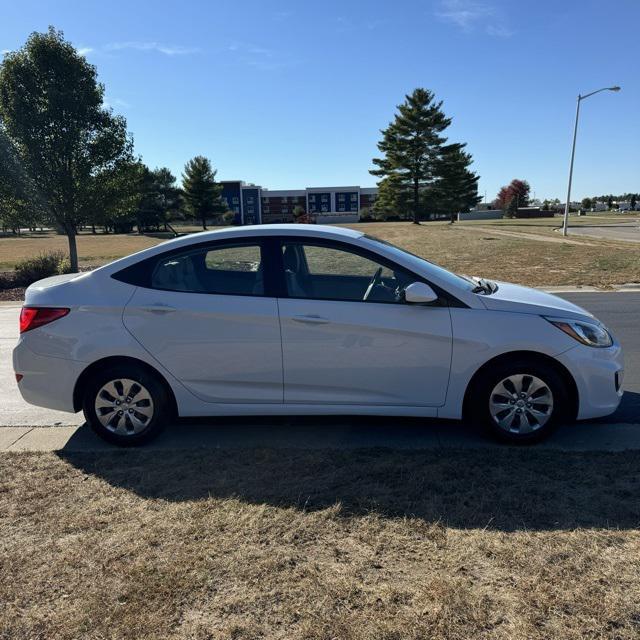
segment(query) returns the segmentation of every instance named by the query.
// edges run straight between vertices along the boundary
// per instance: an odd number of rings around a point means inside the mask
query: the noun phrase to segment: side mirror
[[[438,300],[438,296],[430,286],[421,282],[414,282],[406,287],[404,291],[405,296],[405,300],[407,303],[420,304],[432,303]]]

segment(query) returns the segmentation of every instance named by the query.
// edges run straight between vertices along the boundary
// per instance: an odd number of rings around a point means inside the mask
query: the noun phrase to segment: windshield
[[[364,236],[368,241],[382,245],[386,248],[400,257],[415,263],[418,268],[423,268],[426,264],[431,272],[435,272],[438,278],[455,287],[462,288],[469,291],[473,290],[477,286],[477,282],[465,277],[456,274],[438,265],[408,251],[400,248],[386,241],[364,233]]]

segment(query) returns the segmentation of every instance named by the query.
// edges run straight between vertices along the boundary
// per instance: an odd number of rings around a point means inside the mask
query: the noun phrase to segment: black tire
[[[466,417],[474,421],[480,421],[492,436],[504,442],[519,444],[526,444],[538,442],[546,438],[570,415],[571,399],[567,386],[563,378],[554,367],[541,362],[520,359],[510,362],[501,363],[484,372],[476,380],[465,409]],[[525,399],[514,400],[513,394],[507,401],[515,407],[502,410],[495,418],[492,414],[492,403],[495,412],[496,402],[502,403],[503,393],[495,392],[496,387],[506,380],[511,380],[512,375],[515,379],[522,375],[524,393],[534,385],[530,381],[527,387],[527,377],[531,379],[536,378],[544,383],[551,393],[552,407],[543,408],[548,402],[549,394],[543,390],[531,395],[529,405]],[[498,418],[507,422],[512,413],[519,409],[519,413],[514,416],[514,422],[509,430],[498,423]],[[532,412],[545,413],[548,418],[534,416]],[[517,407],[517,401],[525,402],[525,406]],[[512,389],[507,384],[499,389]],[[533,430],[529,430],[534,421],[538,421],[537,425],[533,424]],[[536,405],[536,400],[542,403]]]
[[[171,418],[172,411],[166,388],[158,378],[139,365],[124,363],[111,366],[93,375],[85,386],[83,401],[83,410],[86,421],[101,439],[120,446],[137,446],[147,443],[159,435]],[[106,399],[107,404],[111,402],[108,398],[109,392],[105,394],[104,387],[115,381],[114,389],[119,389],[117,382],[124,382],[128,387],[122,386],[123,394],[134,390],[133,397],[129,403],[124,402],[128,397],[119,396],[115,393],[111,394],[120,406],[114,409],[99,407],[102,417],[97,416],[96,403],[98,395],[102,390],[101,399]],[[110,416],[117,422],[117,427],[102,424]],[[134,381],[145,393],[136,391],[137,387],[128,385],[127,381]],[[150,402],[142,406],[148,396]],[[116,418],[116,412],[120,413],[122,417]]]

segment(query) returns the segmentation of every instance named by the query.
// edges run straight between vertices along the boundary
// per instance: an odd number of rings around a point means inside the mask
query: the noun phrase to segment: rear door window
[[[262,249],[260,243],[248,243],[235,245],[209,246],[161,258],[157,262],[151,274],[151,287],[155,289],[196,293],[204,293],[226,295],[252,295],[261,296],[265,294],[263,271]]]

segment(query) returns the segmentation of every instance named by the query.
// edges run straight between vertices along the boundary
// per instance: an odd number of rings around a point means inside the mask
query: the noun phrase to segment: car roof
[[[198,242],[206,241],[207,239],[225,236],[264,235],[294,235],[303,234],[357,238],[363,236],[363,232],[352,229],[348,227],[341,227],[329,225],[282,223],[278,224],[250,225],[236,227],[227,227],[220,229],[192,234],[184,237],[197,238]]]
[[[242,238],[271,236],[300,235],[339,239],[357,239],[363,237],[365,233],[346,227],[339,227],[328,225],[304,224],[267,224],[265,225],[250,225],[235,227],[227,227],[220,229],[193,233],[171,239],[154,246],[135,253],[115,261],[95,270],[110,274],[139,261],[167,251],[215,240],[229,238]]]
[[[258,236],[265,236],[302,235],[333,238],[347,238],[356,239],[365,235],[364,233],[347,227],[339,227],[328,225],[304,224],[269,224],[265,225],[252,225],[228,227],[207,231],[193,233],[166,241],[160,245],[165,249],[170,248],[175,248],[226,238],[240,238]]]

